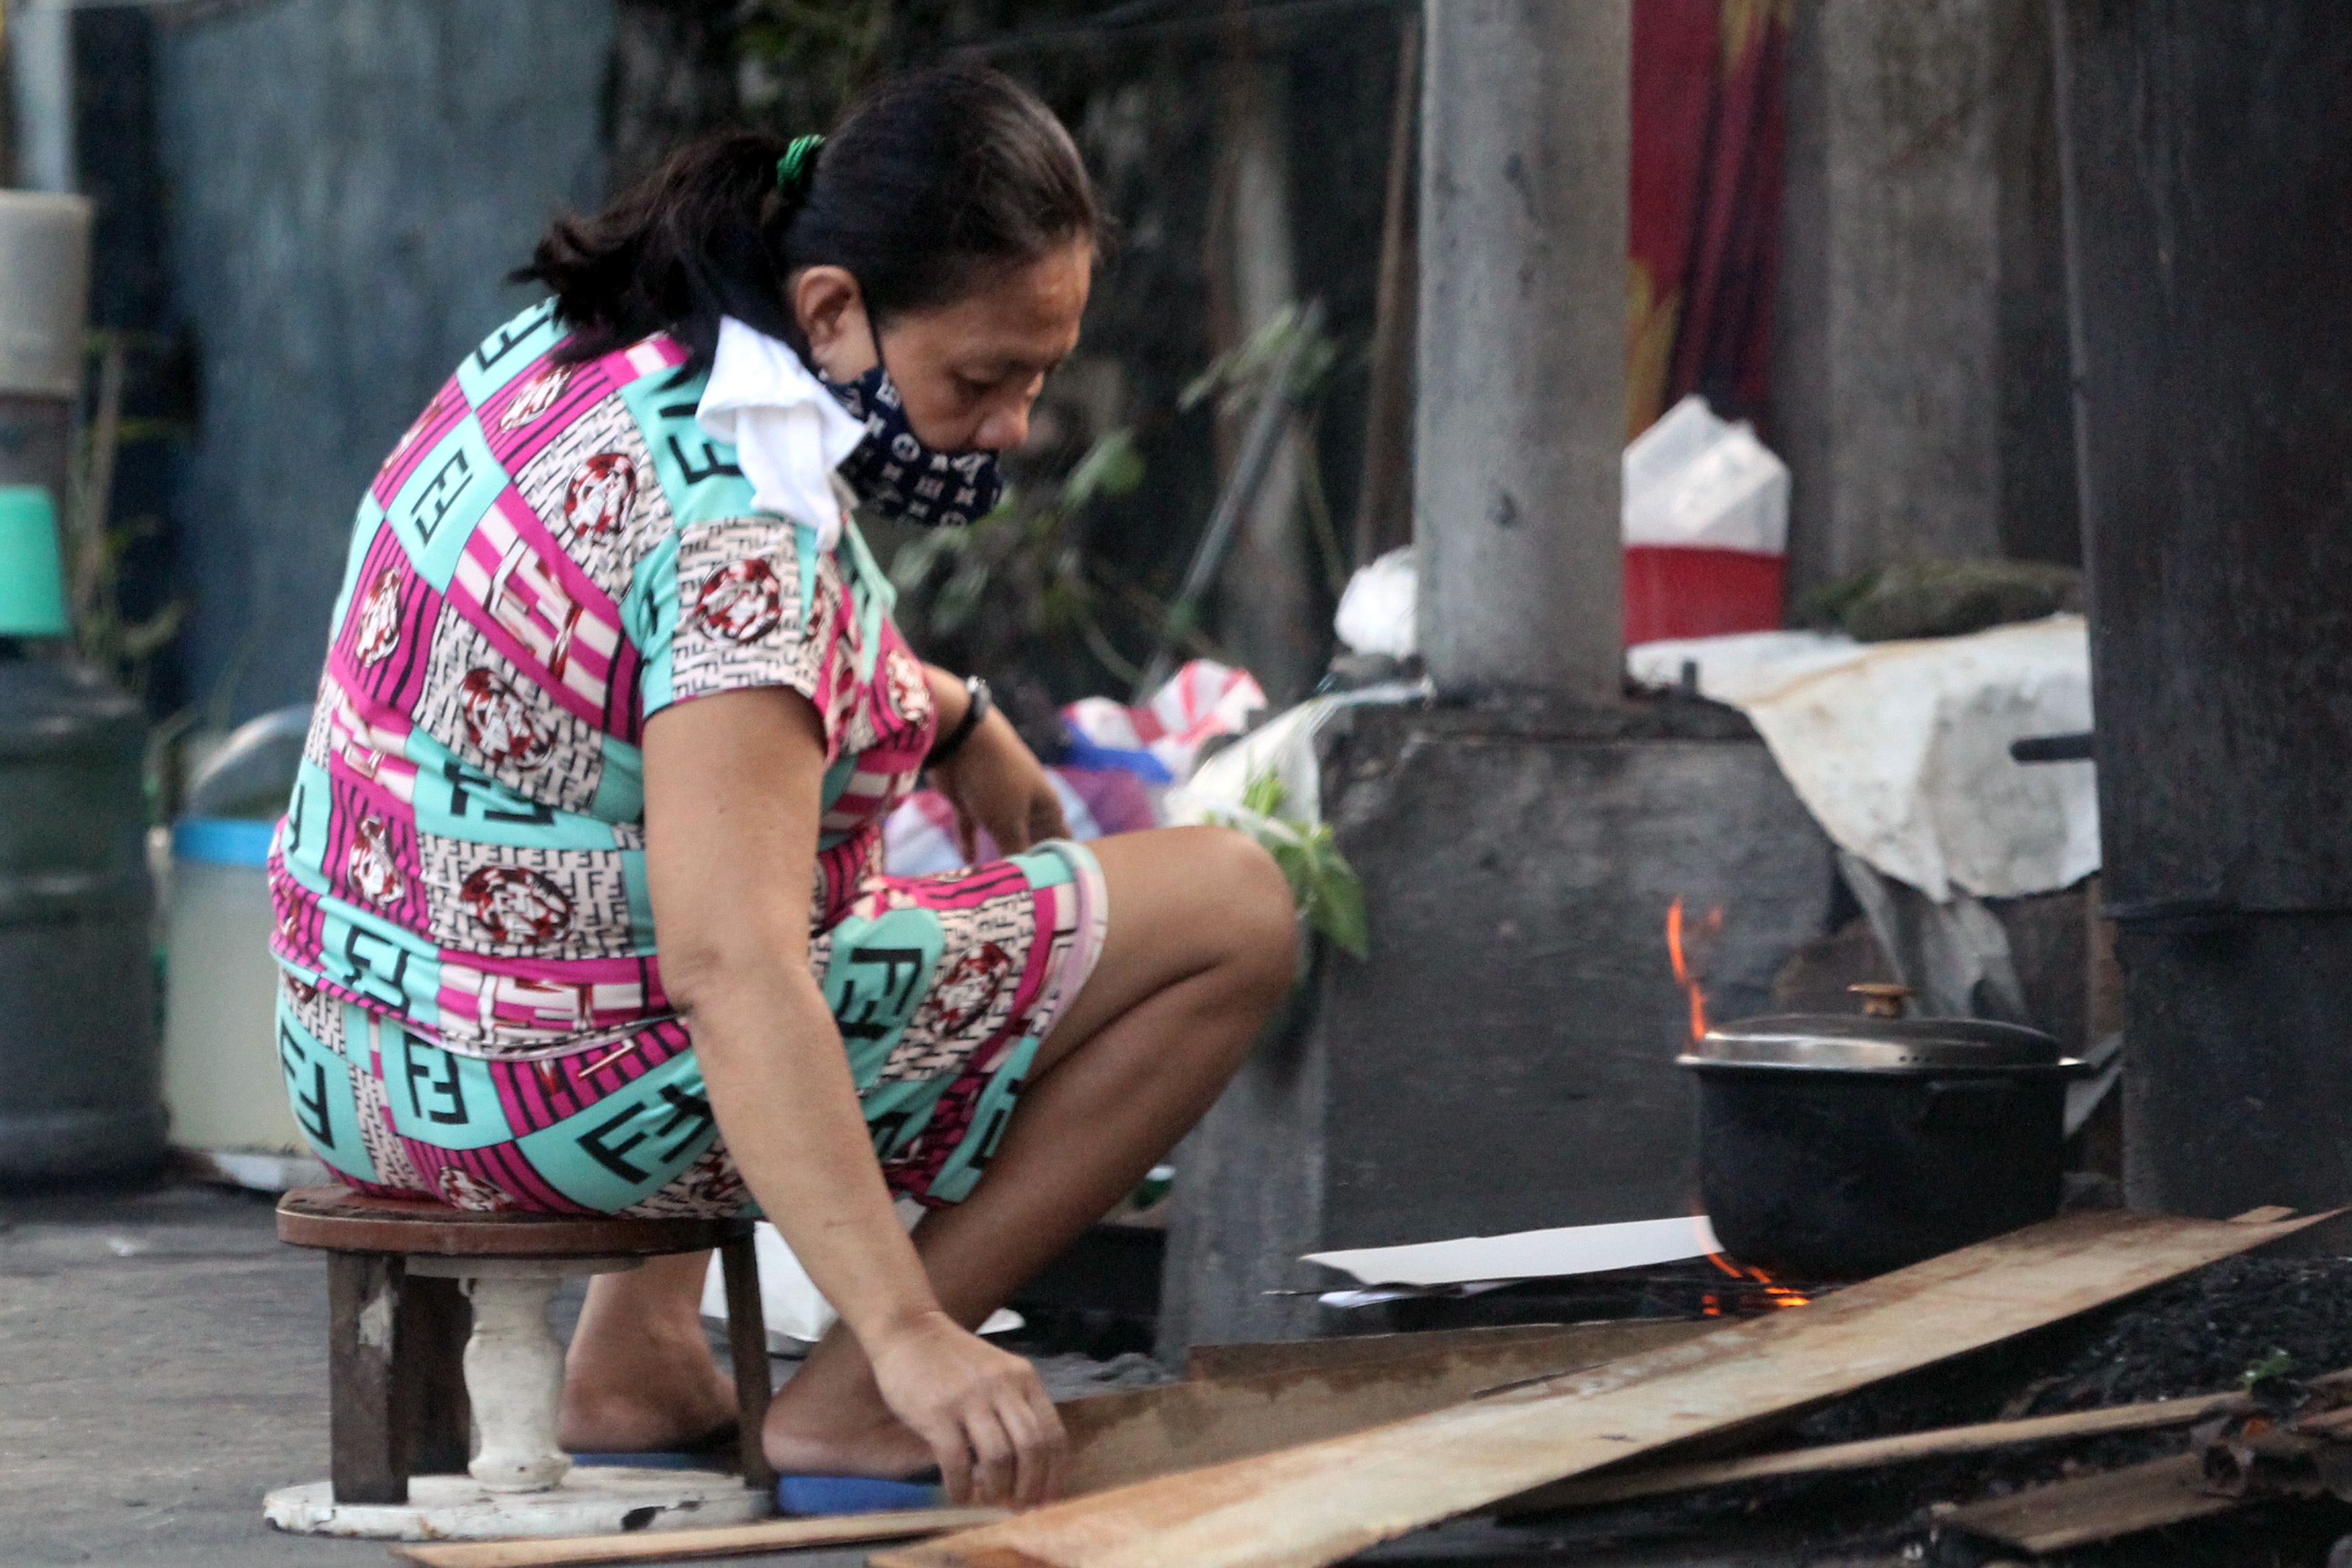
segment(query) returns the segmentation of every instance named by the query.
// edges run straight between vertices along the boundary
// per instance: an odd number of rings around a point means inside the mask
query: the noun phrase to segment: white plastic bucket
[[[184,818],[173,829],[173,861],[166,923],[167,973],[163,1085],[173,1145],[190,1150],[308,1155],[309,1151],[290,1110],[276,1049],[276,965],[268,952],[273,919],[265,866],[274,825],[251,819]]]

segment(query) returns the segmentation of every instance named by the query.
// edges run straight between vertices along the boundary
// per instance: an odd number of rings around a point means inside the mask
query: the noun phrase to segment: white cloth
[[[835,470],[866,436],[866,427],[817,380],[790,346],[729,316],[721,320],[713,365],[697,411],[697,422],[711,438],[735,446],[738,464],[753,489],[753,508],[814,527],[821,552],[838,542],[844,523],[844,506],[835,488]]]
[[[1959,637],[1863,645],[1837,634],[1776,632],[1648,643],[1627,650],[1628,672],[1645,686],[1674,686],[1685,661],[1696,663],[1700,694],[1738,708],[1751,719],[1801,799],[1840,847],[1944,903],[1958,891],[1986,897],[2017,897],[2069,887],[2101,863],[2095,768],[2087,763],[2020,765],[2008,753],[2011,740],[2092,729],[2086,626],[2080,616],[2061,616]]]

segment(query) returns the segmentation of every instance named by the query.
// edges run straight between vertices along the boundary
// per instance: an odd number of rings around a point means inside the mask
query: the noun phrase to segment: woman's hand
[[[955,1502],[1032,1507],[1056,1495],[1067,1444],[1064,1428],[1032,1363],[991,1346],[937,1310],[866,1347],[880,1393],[891,1411],[930,1445],[950,1497]]]
[[[1059,800],[1042,765],[1001,711],[992,710],[947,762],[930,770],[932,783],[955,809],[959,847],[968,858],[975,857],[977,830],[985,828],[1002,856],[1022,852],[1042,839],[1066,837],[1069,832]],[[952,729],[949,717],[961,718],[963,710],[942,707],[942,729]],[[950,684],[959,702],[966,700],[960,682]]]

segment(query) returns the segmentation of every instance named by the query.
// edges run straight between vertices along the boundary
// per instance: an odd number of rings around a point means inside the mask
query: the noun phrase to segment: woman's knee
[[[1235,830],[1219,827],[1202,830],[1203,837],[1197,848],[1201,874],[1228,969],[1248,987],[1277,998],[1288,986],[1296,968],[1297,921],[1290,884],[1270,853],[1256,841]]]

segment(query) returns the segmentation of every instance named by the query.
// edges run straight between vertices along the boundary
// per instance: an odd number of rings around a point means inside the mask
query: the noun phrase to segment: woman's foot
[[[709,1379],[676,1378],[665,1385],[616,1386],[588,1384],[576,1377],[567,1378],[559,1411],[559,1443],[569,1453],[632,1453],[691,1450],[713,1446],[730,1433],[733,1426],[733,1391],[713,1366]]]
[[[576,1356],[567,1372],[559,1415],[559,1441],[570,1452],[646,1452],[701,1447],[732,1424],[736,1407],[732,1385],[718,1368],[706,1345],[697,1344],[686,1354],[675,1347],[647,1346],[618,1365],[611,1357],[584,1367]]]
[[[781,1475],[855,1476],[902,1480],[934,1468],[935,1458],[928,1443],[876,1402],[870,1413],[821,1412],[802,1409],[782,1394],[771,1405],[763,1435],[764,1452],[772,1468]]]
[[[646,1452],[701,1446],[733,1419],[737,1405],[731,1382],[719,1372],[704,1332],[697,1305],[706,1254],[653,1258],[631,1272],[598,1276],[593,1279],[566,1359],[566,1373],[559,1415],[559,1441],[571,1452]]]

